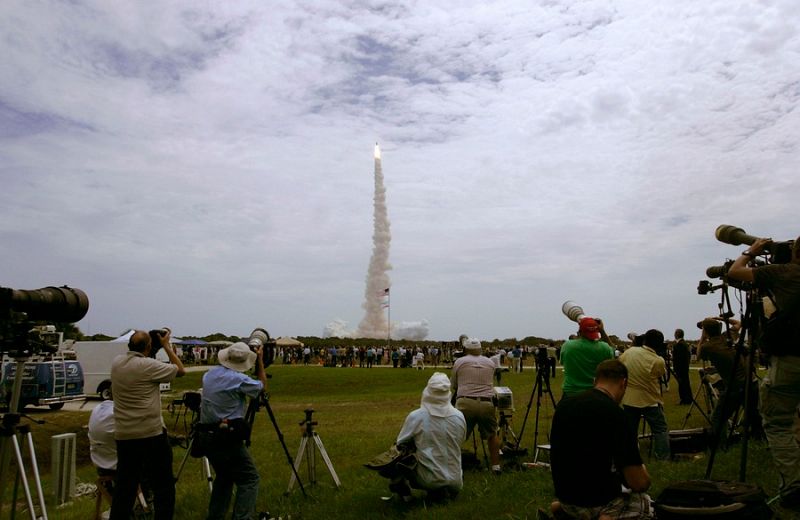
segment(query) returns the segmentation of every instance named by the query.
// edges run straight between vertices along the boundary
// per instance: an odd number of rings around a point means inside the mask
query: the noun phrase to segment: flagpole
[[[391,350],[390,346],[391,340],[391,296],[390,289],[388,288],[386,289],[387,299],[387,350],[389,351]]]

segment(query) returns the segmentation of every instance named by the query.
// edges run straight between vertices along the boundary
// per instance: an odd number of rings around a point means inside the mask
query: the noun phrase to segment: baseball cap
[[[601,336],[598,322],[594,318],[586,317],[581,319],[579,323],[579,331],[581,335],[586,338],[594,341],[599,340]]]

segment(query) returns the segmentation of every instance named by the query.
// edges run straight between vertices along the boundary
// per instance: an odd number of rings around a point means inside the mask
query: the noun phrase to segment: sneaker
[[[502,474],[502,469],[500,465],[493,465],[491,469],[492,473],[496,475],[498,475]]]

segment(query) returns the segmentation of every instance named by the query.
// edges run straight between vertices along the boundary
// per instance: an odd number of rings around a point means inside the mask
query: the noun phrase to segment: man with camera
[[[482,439],[487,439],[492,470],[496,475],[501,473],[499,450],[500,450],[500,438],[498,434],[498,425],[494,400],[493,378],[495,373],[495,363],[483,355],[480,340],[469,338],[463,341],[464,355],[455,360],[452,369],[451,384],[456,397],[456,408],[463,413],[467,427],[467,432],[471,432],[476,424]]]
[[[214,469],[215,478],[207,515],[207,520],[223,520],[229,507],[234,485],[236,486],[236,497],[233,509],[232,520],[250,520],[254,515],[258,493],[259,476],[253,460],[245,445],[245,440],[249,438],[250,426],[245,420],[248,397],[257,398],[267,384],[263,358],[263,345],[259,345],[255,353],[246,344],[239,341],[220,351],[219,356],[220,365],[209,370],[203,377],[203,387],[199,431],[203,452]],[[256,365],[256,380],[244,375]]]
[[[174,514],[175,486],[172,468],[172,449],[169,443],[161,411],[160,384],[169,382],[184,375],[184,368],[180,360],[171,348],[169,328],[149,332],[135,331],[130,338],[127,353],[116,357],[112,363],[111,378],[114,395],[115,437],[117,448],[117,474],[110,516],[111,520],[127,520],[132,510],[139,485],[144,477],[152,488],[156,520],[172,519]],[[161,347],[169,358],[170,364],[155,360],[155,353]]]
[[[630,348],[620,355],[619,360],[626,366],[628,373],[628,386],[622,404],[634,434],[638,431],[639,420],[643,417],[650,427],[653,438],[655,457],[661,460],[668,459],[670,455],[669,436],[668,428],[664,411],[659,382],[666,372],[665,360],[657,352],[663,350],[664,340],[663,333],[652,328],[644,334],[644,345]]]
[[[619,406],[625,394],[628,383],[628,370],[620,360],[610,359],[597,364],[593,388],[560,402],[554,413],[551,435],[551,468],[556,500],[551,505],[551,511],[556,519],[644,519],[653,517],[649,496],[644,492],[650,487],[650,477],[641,459],[636,434],[627,424],[625,413]]]
[[[610,340],[605,331],[601,320],[588,317],[583,317],[579,322],[579,336],[564,343],[561,349],[561,362],[564,372],[564,379],[562,385],[562,399],[582,392],[592,388],[595,370],[599,363],[605,360],[614,358],[614,351],[609,344]]]
[[[782,332],[780,346],[774,346],[768,353],[770,357],[767,376],[763,379],[761,389],[761,406],[765,431],[774,462],[781,475],[781,506],[795,510],[800,509],[800,447],[793,431],[800,399],[800,236],[792,243],[790,263],[765,265],[758,267],[749,267],[750,261],[770,250],[773,243],[770,239],[757,238],[733,263],[727,273],[730,278],[751,283],[758,289],[769,293],[779,313],[783,314],[787,327]]]

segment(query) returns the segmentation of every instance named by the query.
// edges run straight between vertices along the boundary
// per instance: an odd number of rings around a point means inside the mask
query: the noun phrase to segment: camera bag
[[[748,483],[732,481],[700,480],[688,480],[671,483],[662,491],[655,503],[655,509],[658,520],[680,520],[688,518],[700,517],[711,520],[727,519],[760,520],[772,518],[773,513],[766,502],[766,496],[760,486]]]

